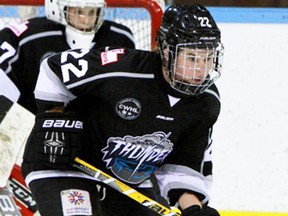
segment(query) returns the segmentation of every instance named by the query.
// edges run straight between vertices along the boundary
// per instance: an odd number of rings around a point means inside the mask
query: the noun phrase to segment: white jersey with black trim
[[[39,101],[40,109],[44,110],[55,102],[65,104],[67,110],[74,110],[84,119],[84,123],[89,134],[90,144],[82,148],[80,157],[128,184],[137,186],[155,172],[163,195],[168,196],[173,190],[184,189],[202,194],[202,203],[208,202],[212,174],[211,147],[212,141],[211,136],[212,128],[218,117],[220,110],[219,92],[214,84],[206,92],[197,96],[183,96],[171,88],[161,75],[162,69],[160,56],[156,53],[130,49],[116,49],[107,51],[83,50],[72,50],[57,54],[47,59],[42,63],[39,77],[35,91],[35,96]],[[27,158],[33,158],[28,152]]]

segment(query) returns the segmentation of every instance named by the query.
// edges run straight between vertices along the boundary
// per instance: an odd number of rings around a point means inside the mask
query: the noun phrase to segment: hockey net
[[[127,26],[132,30],[137,49],[152,50],[156,47],[156,41],[155,41],[157,30],[160,24],[165,4],[163,0],[106,0],[107,6],[105,13],[105,19],[112,20]],[[0,0],[0,29],[1,29],[9,25],[14,25],[35,16],[45,16],[44,0]]]

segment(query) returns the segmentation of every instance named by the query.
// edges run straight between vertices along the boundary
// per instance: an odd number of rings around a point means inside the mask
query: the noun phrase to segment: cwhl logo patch
[[[137,118],[140,114],[141,110],[141,106],[139,102],[136,99],[132,98],[125,98],[118,102],[116,106],[116,113],[122,118],[128,120],[132,120]]]
[[[114,49],[116,50],[111,50],[104,52],[101,53],[101,58],[102,66],[110,63],[117,62],[118,62],[118,55],[120,54],[124,54],[124,49]]]

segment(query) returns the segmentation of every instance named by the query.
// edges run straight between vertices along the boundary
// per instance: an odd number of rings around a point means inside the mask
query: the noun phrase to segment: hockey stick
[[[4,188],[0,190],[0,215],[7,216],[5,215],[21,216],[21,213],[20,213],[16,204],[12,196],[9,191],[5,188]]]
[[[31,192],[27,186],[21,174],[21,167],[17,165],[14,165],[13,169],[9,178],[8,181],[6,188],[7,188],[14,199],[15,202],[19,209],[22,216],[36,216],[37,208],[35,200],[34,200]]]
[[[144,206],[159,214],[159,215],[174,216],[180,216],[181,212],[178,208],[174,207],[170,209],[167,207],[157,202],[146,196],[115,178],[84,161],[77,157],[75,160],[74,167],[75,167],[81,170],[85,173],[95,178],[97,181],[102,182],[108,185],[114,189],[127,196]]]
[[[5,187],[6,184],[15,163],[19,157],[22,157],[24,144],[32,129],[34,124],[34,115],[24,108],[18,104],[11,101],[4,96],[0,94],[0,188]]]

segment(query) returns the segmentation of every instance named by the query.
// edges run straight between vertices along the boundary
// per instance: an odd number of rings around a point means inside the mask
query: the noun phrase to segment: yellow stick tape
[[[242,212],[228,211],[220,211],[220,215],[223,216],[288,216],[288,213],[284,213],[270,212],[244,212],[240,211]]]

